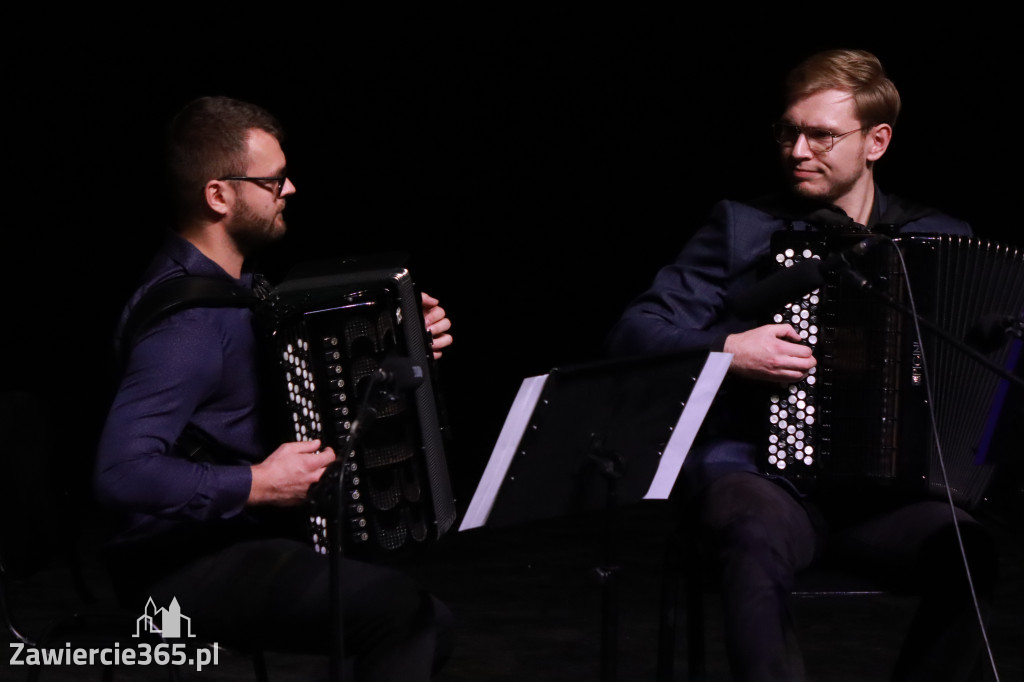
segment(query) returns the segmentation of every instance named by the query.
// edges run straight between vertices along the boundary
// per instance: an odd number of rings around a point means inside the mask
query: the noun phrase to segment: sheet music
[[[534,410],[549,375],[545,374],[524,379],[497,440],[481,480],[467,510],[459,529],[461,531],[483,526],[488,518],[501,485]]]
[[[667,499],[677,479],[697,433],[723,380],[731,362],[732,353],[711,352],[708,357],[666,447],[650,487],[644,499]]]

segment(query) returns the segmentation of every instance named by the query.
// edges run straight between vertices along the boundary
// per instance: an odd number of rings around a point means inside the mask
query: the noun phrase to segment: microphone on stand
[[[979,351],[985,353],[990,353],[1000,348],[1013,337],[1024,338],[1024,317],[1016,317],[1012,315],[986,314],[979,317],[967,331],[964,337],[964,341]]]
[[[783,305],[819,288],[826,283],[826,276],[835,273],[850,277],[860,287],[869,286],[869,280],[853,268],[852,262],[863,256],[881,241],[888,240],[885,236],[873,235],[842,251],[830,254],[825,259],[808,259],[772,274],[757,284],[736,296],[730,302],[732,311],[740,319],[753,319],[768,315]]]
[[[362,406],[367,409],[370,400],[375,397],[393,398],[396,392],[418,388],[424,382],[424,371],[422,366],[415,363],[408,357],[393,355],[389,355],[382,360],[378,368],[360,378],[357,383],[356,396],[362,396]]]
[[[424,382],[423,367],[414,363],[410,358],[392,355],[383,359],[377,369],[359,380],[356,393],[362,396],[361,403],[352,422],[345,440],[345,449],[332,464],[338,472],[333,478],[335,505],[334,513],[329,522],[329,534],[336,539],[332,550],[329,555],[331,582],[331,597],[333,604],[331,626],[332,644],[330,666],[330,682],[344,682],[345,676],[344,661],[344,635],[342,598],[340,589],[341,561],[343,549],[342,536],[346,514],[345,482],[347,473],[355,473],[355,468],[346,464],[348,456],[363,428],[377,419],[378,413],[372,404],[374,394],[380,391],[386,399],[394,399],[396,392],[416,388]]]
[[[837,253],[831,254],[821,261],[820,266],[823,273],[837,273],[850,279],[860,288],[871,286],[868,278],[853,268],[853,261],[862,257],[880,242],[890,240],[886,235],[873,235],[862,240],[850,247]]]
[[[424,382],[424,374],[423,367],[415,363],[408,357],[391,355],[384,359],[377,371],[379,383],[391,390],[406,390],[419,387]]]

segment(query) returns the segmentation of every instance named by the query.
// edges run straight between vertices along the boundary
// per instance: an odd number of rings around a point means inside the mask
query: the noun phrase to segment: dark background
[[[1018,245],[1019,45],[999,36],[999,17],[949,21],[942,27],[864,20],[854,8],[794,20],[693,17],[688,14],[427,14],[368,17],[304,12],[283,5],[250,23],[246,7],[220,7],[186,21],[176,15],[132,23],[123,17],[72,19],[57,33],[50,18],[11,22],[5,56],[8,168],[2,259],[4,367],[0,387],[36,390],[50,402],[54,429],[40,436],[57,442],[71,469],[86,477],[110,392],[108,344],[115,320],[165,227],[160,188],[160,143],[164,127],[177,108],[197,95],[224,94],[260,103],[280,117],[289,134],[285,147],[297,195],[288,204],[289,233],[259,265],[274,277],[305,258],[405,250],[417,284],[440,299],[454,322],[455,344],[442,362],[441,379],[455,436],[451,454],[460,502],[467,503],[522,377],[600,357],[603,338],[624,307],[676,253],[715,200],[752,198],[776,183],[775,148],[767,127],[780,112],[775,93],[785,72],[805,55],[828,47],[862,47],[878,53],[903,95],[904,107],[893,145],[876,173],[882,186],[970,221],[979,235]]]

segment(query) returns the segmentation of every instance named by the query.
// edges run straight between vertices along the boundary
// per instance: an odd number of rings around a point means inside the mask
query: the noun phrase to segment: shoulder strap
[[[843,232],[859,228],[850,218],[834,207],[819,205],[801,198],[783,194],[776,194],[759,197],[746,204],[789,222],[791,230],[793,222],[799,220],[827,230],[836,229]],[[929,215],[939,214],[937,209],[893,195],[886,195],[886,207],[870,230],[895,236],[904,225]]]
[[[788,193],[765,195],[744,203],[750,206],[782,220],[787,223],[787,229],[794,230],[796,222],[803,222],[815,229],[839,232],[857,231],[858,227],[850,217],[837,207],[812,201]]]
[[[939,210],[890,194],[887,198],[887,205],[885,210],[879,217],[873,230],[895,236],[904,225],[929,215],[939,214]]]
[[[224,279],[210,276],[184,275],[157,284],[147,291],[131,311],[122,329],[120,340],[122,352],[130,346],[140,333],[165,317],[184,309],[198,307],[214,308],[219,307],[253,308],[259,299],[256,293]]]

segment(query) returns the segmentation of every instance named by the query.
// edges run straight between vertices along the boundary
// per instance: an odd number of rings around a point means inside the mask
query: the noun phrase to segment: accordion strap
[[[244,288],[222,278],[196,275],[184,275],[160,283],[154,286],[142,297],[129,314],[121,333],[121,349],[127,349],[132,345],[139,334],[160,320],[183,309],[199,307],[215,308],[220,307],[254,308],[264,297],[263,279],[257,276],[256,291]]]
[[[798,221],[819,229],[836,233],[879,232],[892,236],[896,235],[904,225],[939,212],[935,209],[894,195],[881,196],[876,187],[876,201],[868,226],[857,224],[841,209],[832,205],[825,205],[789,194],[776,194],[764,196],[746,203],[757,209],[787,221],[790,229],[794,229],[794,223]],[[879,210],[880,200],[885,210]]]
[[[197,275],[184,275],[157,284],[148,290],[132,309],[123,327],[120,339],[120,355],[123,364],[127,357],[128,350],[140,334],[164,318],[181,310],[200,307],[211,308],[256,308],[267,296],[270,287],[262,276],[254,274],[254,288],[250,290],[222,278]],[[218,462],[218,453],[225,454],[225,449],[196,427],[188,424],[173,446],[176,456],[194,461]]]

